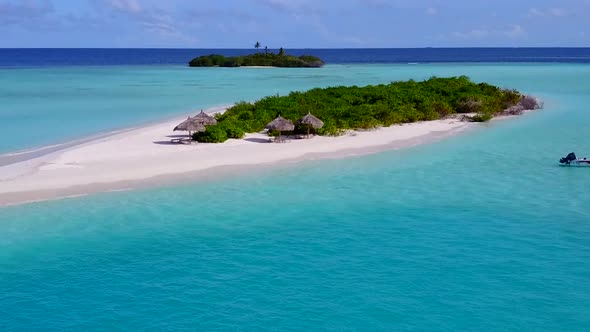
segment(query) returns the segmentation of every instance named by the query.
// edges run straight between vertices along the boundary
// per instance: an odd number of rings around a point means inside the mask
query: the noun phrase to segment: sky
[[[59,47],[150,48],[251,48],[256,41],[270,48],[381,48],[431,47],[514,47],[547,46],[581,47],[590,46],[590,20],[586,17],[590,10],[590,0],[356,0],[84,0],[0,0],[0,48],[38,47],[43,48]]]

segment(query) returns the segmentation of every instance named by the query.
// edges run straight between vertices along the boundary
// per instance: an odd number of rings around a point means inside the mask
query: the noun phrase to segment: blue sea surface
[[[563,73],[584,75],[588,72],[586,64],[557,63],[545,64],[515,64],[511,63],[457,64],[442,63],[413,65],[401,64],[335,64],[320,68],[303,69],[201,68],[191,68],[176,65],[158,66],[95,66],[41,67],[0,70],[0,155],[17,151],[35,149],[158,121],[194,115],[201,109],[243,101],[252,101],[266,96],[306,90],[311,88],[341,85],[360,85],[379,84],[408,79],[426,79],[432,76],[452,76],[467,75],[478,81],[486,80],[508,88],[518,88],[531,93],[535,92],[534,80],[555,79],[555,75]],[[524,72],[516,77],[505,77],[505,72]]]
[[[288,50],[294,54],[314,54],[326,59],[328,66],[318,69],[189,68],[186,64],[189,59],[199,55],[217,53],[232,55],[252,53],[252,50],[176,49],[0,49],[0,149],[0,165],[4,164],[1,154],[40,148],[64,143],[173,117],[183,117],[214,106],[227,105],[244,100],[251,101],[265,96],[334,85],[362,85],[386,83],[396,80],[412,78],[425,79],[433,75],[471,75],[478,79],[478,67],[499,64],[510,64],[527,68],[534,72],[557,65],[590,64],[590,48],[462,48],[439,49],[424,48],[420,49],[305,49]],[[566,66],[565,70],[578,67]],[[472,63],[481,66],[473,68]]]
[[[590,48],[401,48],[372,48],[368,49],[355,48],[351,49],[288,49],[286,53],[298,56],[308,54],[317,56],[330,64],[375,63],[458,63],[511,62],[524,63],[528,62],[545,63],[557,62],[566,63],[590,63]],[[80,66],[135,65],[186,65],[192,58],[203,55],[218,54],[229,56],[244,55],[254,53],[254,49],[71,49],[0,49],[0,67]],[[276,49],[268,50],[277,53]]]
[[[590,208],[590,169],[558,167],[557,159],[572,151],[590,158],[590,142],[584,135],[590,126],[589,64],[510,63],[448,64],[386,64],[332,65],[312,73],[278,70],[211,71],[201,79],[215,86],[235,82],[243,83],[218,93],[195,92],[205,106],[312,86],[377,83],[400,79],[461,75],[534,94],[544,100],[546,109],[509,120],[496,121],[436,143],[355,158],[311,161],[244,172],[224,178],[138,191],[107,193],[0,209],[0,331],[270,330],[281,331],[590,331]],[[119,77],[112,66],[97,68],[35,68],[27,74],[38,78],[35,94],[69,93],[58,88],[61,76],[81,76],[71,86],[84,85],[85,77],[100,91],[112,91],[112,104],[140,105],[139,99],[175,101],[176,97],[167,88],[137,87],[133,99],[126,96],[119,79],[170,80],[183,70],[178,66],[127,66]],[[54,108],[58,118],[68,111],[73,122],[81,126],[83,116],[78,102]],[[113,124],[117,111],[103,113],[113,121],[94,128],[102,130]],[[174,106],[179,108],[200,103],[187,97]],[[168,116],[154,108],[143,119]],[[46,100],[47,107],[69,96]],[[97,91],[87,95],[99,104]],[[53,70],[57,77],[41,75]],[[18,113],[10,122],[20,123]],[[36,116],[47,119],[41,110]],[[160,98],[151,94],[162,91]]]

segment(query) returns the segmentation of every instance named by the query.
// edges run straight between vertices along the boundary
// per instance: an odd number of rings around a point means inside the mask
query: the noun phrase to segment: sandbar
[[[285,143],[271,143],[265,133],[250,133],[243,139],[232,139],[220,144],[209,144],[197,143],[186,145],[170,143],[172,139],[183,136],[183,132],[172,132],[172,128],[187,117],[183,117],[121,132],[89,141],[46,155],[7,165],[0,166],[0,206],[83,195],[98,192],[132,189],[150,184],[160,184],[180,178],[185,174],[213,175],[219,172],[271,165],[283,162],[294,162],[312,159],[337,158],[372,153],[426,143],[461,132],[474,124],[455,118],[391,126],[368,131],[351,131],[342,136],[334,137],[315,136],[309,139],[293,139]]]

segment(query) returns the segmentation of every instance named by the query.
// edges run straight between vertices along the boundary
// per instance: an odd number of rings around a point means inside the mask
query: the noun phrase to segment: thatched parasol
[[[284,131],[293,131],[295,127],[292,121],[288,120],[284,118],[279,115],[278,117],[268,124],[266,125],[266,129],[279,132],[279,143],[281,140],[281,133]]]
[[[192,133],[195,132],[200,132],[205,131],[205,127],[202,124],[195,121],[195,118],[188,117],[187,120],[184,121],[178,125],[172,130],[177,131],[188,131],[190,137],[192,138]]]
[[[201,110],[202,111],[193,118],[196,122],[201,124],[204,125],[215,125],[217,124],[217,120],[213,117],[207,114]]]
[[[323,121],[322,121],[310,113],[308,113],[308,114],[304,116],[296,122],[299,124],[305,125],[308,128],[307,135],[309,137],[311,129],[311,128],[318,129],[323,127],[324,125]]]

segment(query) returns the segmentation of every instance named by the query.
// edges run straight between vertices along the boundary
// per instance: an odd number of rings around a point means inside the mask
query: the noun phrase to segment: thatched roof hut
[[[271,122],[266,125],[266,129],[280,132],[287,131],[293,131],[295,127],[292,121],[288,120],[284,118],[279,115],[278,117]]]
[[[299,124],[305,125],[312,128],[317,129],[322,128],[324,124],[323,121],[322,121],[310,113],[308,113],[308,114],[304,116],[296,122]]]
[[[205,126],[195,121],[194,118],[189,117],[184,121],[178,125],[172,130],[177,131],[187,131],[189,132],[189,136],[191,136],[192,132],[200,132],[205,131]]]
[[[266,129],[279,132],[278,142],[282,141],[281,137],[281,133],[284,131],[293,131],[295,128],[294,124],[291,121],[284,118],[279,115],[278,117],[268,124],[266,125]]]
[[[206,126],[207,125],[215,125],[217,124],[217,120],[213,117],[201,110],[202,111],[193,118],[196,122]]]
[[[307,134],[308,138],[310,136],[311,128],[318,129],[323,127],[324,125],[323,121],[322,121],[310,113],[307,114],[300,119],[296,122],[301,125],[305,125],[307,128]]]

